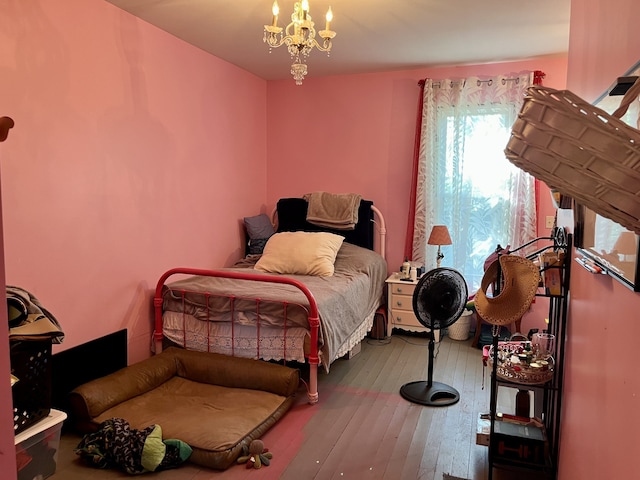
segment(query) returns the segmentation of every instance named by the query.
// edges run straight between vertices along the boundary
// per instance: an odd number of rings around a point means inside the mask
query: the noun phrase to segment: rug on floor
[[[469,479],[454,476],[444,473],[443,476],[443,480],[467,480]]]

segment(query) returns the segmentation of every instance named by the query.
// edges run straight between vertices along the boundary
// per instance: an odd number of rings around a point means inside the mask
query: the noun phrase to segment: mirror
[[[638,235],[626,229],[617,223],[598,214],[583,205],[576,205],[574,209],[575,221],[575,242],[578,252],[588,260],[587,268],[595,264],[595,274],[600,269],[636,292],[640,290],[640,277],[638,269],[639,243]],[[596,106],[609,113],[613,113],[619,105],[623,95],[635,79],[630,77],[640,77],[640,61],[621,77],[599,98],[594,102]],[[640,104],[637,99],[632,104],[622,120],[637,128],[640,115]]]

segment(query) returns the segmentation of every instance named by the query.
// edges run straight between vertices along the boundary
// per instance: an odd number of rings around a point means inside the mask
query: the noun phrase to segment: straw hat
[[[523,257],[507,254],[501,256],[489,266],[484,275],[481,283],[481,287],[478,291],[475,298],[475,307],[482,319],[493,325],[508,325],[520,319],[530,306],[535,296],[540,280],[539,268],[531,261]],[[497,282],[499,268],[501,268],[501,290],[497,296],[487,296],[487,290],[489,286]]]

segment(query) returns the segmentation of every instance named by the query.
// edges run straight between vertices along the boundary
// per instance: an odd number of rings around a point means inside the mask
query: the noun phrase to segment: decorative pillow
[[[273,235],[268,240],[261,257],[256,264],[255,269],[271,273],[325,276],[332,276],[334,272],[334,264],[336,256],[344,240],[343,236],[325,232],[281,232]]]
[[[244,217],[244,223],[248,238],[248,248],[247,253],[252,254],[261,254],[268,239],[275,233],[274,228],[269,218],[266,214],[261,214],[251,217]]]

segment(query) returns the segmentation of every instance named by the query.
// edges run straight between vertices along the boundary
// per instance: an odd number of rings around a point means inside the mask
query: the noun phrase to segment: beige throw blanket
[[[305,194],[303,198],[308,201],[308,207],[306,220],[310,223],[325,227],[343,230],[353,230],[358,222],[358,211],[362,197],[358,194],[335,194],[324,192],[312,192],[314,193]]]

